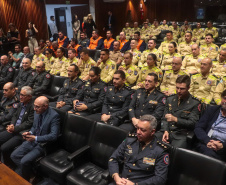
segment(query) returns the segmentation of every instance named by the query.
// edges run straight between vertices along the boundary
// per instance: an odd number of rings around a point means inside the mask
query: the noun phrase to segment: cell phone
[[[78,102],[77,101],[76,106],[83,104],[85,102]]]

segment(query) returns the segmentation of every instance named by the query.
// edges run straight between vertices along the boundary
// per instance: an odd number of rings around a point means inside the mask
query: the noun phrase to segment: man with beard
[[[226,125],[226,91],[225,89],[221,95],[221,105],[207,107],[207,109],[204,114],[196,125],[194,132],[199,141],[196,147],[196,148],[199,152],[217,159],[221,160],[226,161]]]
[[[157,122],[154,116],[148,115],[143,115],[141,117],[136,125],[137,131],[137,136],[127,137],[122,143],[115,151],[110,158],[108,164],[110,174],[114,181],[111,185],[119,184],[123,185],[154,184],[165,184],[167,177],[168,168],[169,160],[169,154],[161,147],[168,148],[163,145],[161,146],[156,143],[158,143],[157,139],[154,135],[157,126]],[[120,175],[119,165],[123,165],[122,173]]]

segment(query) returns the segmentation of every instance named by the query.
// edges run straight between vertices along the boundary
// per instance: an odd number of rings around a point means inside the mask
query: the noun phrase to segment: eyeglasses
[[[22,94],[20,92],[20,96],[24,97],[28,95]]]

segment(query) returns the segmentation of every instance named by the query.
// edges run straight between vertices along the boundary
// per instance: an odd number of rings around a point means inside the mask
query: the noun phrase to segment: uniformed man
[[[200,48],[198,44],[196,43],[191,46],[192,53],[191,55],[187,55],[182,62],[182,66],[181,68],[185,73],[190,74],[195,74],[200,72],[201,60],[205,58],[205,56],[201,55],[200,52]]]
[[[203,102],[207,104],[208,104],[212,101],[214,92],[216,88],[217,82],[218,79],[210,73],[210,69],[212,68],[212,62],[210,58],[206,58],[201,61],[200,73],[196,74],[197,75],[192,75],[191,80],[191,86],[189,91],[192,95],[196,97]]]
[[[192,31],[188,24],[185,24],[183,29],[181,29],[180,36],[182,38],[179,38],[178,43],[184,42],[185,41],[185,37],[184,37],[186,32],[192,32]]]
[[[144,22],[144,26],[141,31],[141,39],[145,41],[147,44],[147,42],[150,38],[149,37],[150,33],[150,29],[147,22]]]
[[[46,64],[47,62],[48,64],[48,60],[44,54],[42,54],[42,52],[41,47],[38,47],[34,48],[34,50],[35,56],[34,54],[33,59],[31,65],[32,68],[35,69],[37,62],[42,61]]]
[[[58,45],[57,41],[53,41],[52,45],[53,49],[52,50],[54,53],[54,57],[57,57],[57,53]]]
[[[80,58],[78,62],[78,66],[80,70],[81,74],[80,77],[83,81],[87,81],[89,78],[89,71],[91,68],[92,67],[96,65],[96,62],[90,57],[89,56],[89,50],[88,50],[85,48],[83,48],[80,55]]]
[[[40,50],[41,48],[41,53],[45,54],[44,53],[45,49],[46,51],[46,45],[44,40],[42,39],[40,39],[38,45],[39,43]]]
[[[191,25],[188,24],[188,21],[189,20],[185,20],[183,25],[180,27],[181,31],[185,30],[185,27],[188,25],[188,29],[191,29]]]
[[[157,74],[158,78],[158,83],[159,81],[158,87],[162,81],[163,73],[161,69],[157,67],[157,57],[154,53],[150,53],[149,55],[148,53],[147,60],[147,66],[141,68],[141,70],[139,72],[137,81],[137,85],[132,88],[133,89],[144,88],[145,80],[147,76],[149,73],[153,73]]]
[[[141,53],[141,52],[137,50],[138,41],[136,39],[132,39],[130,42],[130,47],[131,49],[127,51],[131,53],[132,53],[133,57],[132,62],[133,64],[137,65],[140,59]],[[124,64],[124,61],[121,63]]]
[[[140,32],[135,32],[134,35],[134,39],[136,39],[138,43],[137,46],[137,50],[141,51],[142,53],[146,48],[146,43],[142,40],[140,38]]]
[[[112,81],[114,73],[116,70],[116,63],[114,61],[110,60],[109,55],[109,50],[107,49],[102,49],[100,53],[100,58],[97,62],[96,66],[97,66],[101,69],[101,73],[100,76],[101,80],[105,82],[106,83],[108,83]]]
[[[63,86],[60,91],[60,94],[58,98],[57,102],[52,102],[51,101],[50,106],[67,111],[71,110],[73,108],[72,106],[72,102],[73,98],[77,95],[78,91],[81,89],[84,84],[82,80],[79,77],[78,79],[79,73],[79,69],[77,65],[73,63],[68,67],[68,79],[65,80]]]
[[[225,43],[220,46],[220,50],[225,49],[226,49],[226,43]]]
[[[129,50],[130,43],[129,42],[126,38],[126,36],[124,32],[122,32],[121,31],[120,36],[119,40],[118,40],[120,44],[120,48],[118,48],[122,51],[120,52],[124,52],[128,50]]]
[[[159,26],[159,29],[162,30],[169,30],[169,28],[167,24],[167,22],[168,21],[164,20],[162,21],[162,25]]]
[[[82,49],[82,46],[78,44],[78,42],[76,38],[72,38],[69,45],[68,44],[68,49],[74,49],[75,51],[75,57],[80,58],[80,53]]]
[[[99,36],[99,31],[95,29],[95,30],[92,31],[92,36],[89,41],[88,41],[86,46],[88,50],[89,49],[94,50],[99,50],[104,48],[104,42],[103,37]]]
[[[94,114],[87,117],[91,119],[91,120],[100,121],[104,122],[104,123],[116,126],[119,126],[125,119],[128,114],[128,109],[131,99],[131,91],[129,87],[125,86],[125,74],[123,71],[119,70],[114,73],[113,80],[113,84],[108,86],[106,89],[106,94],[104,102],[102,108],[102,112],[97,114]]]
[[[159,23],[160,22],[156,21],[154,22],[154,26],[150,29],[150,33],[149,38],[152,39],[157,39],[157,37],[161,32],[161,28],[159,27]]]
[[[10,64],[8,62],[8,57],[6,55],[2,55],[1,58],[0,76],[0,89],[2,89],[5,83],[10,82],[13,80],[14,72],[14,68],[12,68]]]
[[[20,91],[23,86],[27,86],[33,76],[32,74],[31,61],[29,58],[25,58],[22,63],[22,69],[20,69],[19,73],[13,82],[16,90],[19,92],[20,92]]]
[[[76,96],[73,100],[73,110],[70,110],[69,113],[73,113],[78,115],[85,116],[101,112],[101,110],[104,100],[105,96],[105,92],[106,84],[102,81],[100,79],[100,74],[101,70],[100,68],[95,66],[96,67],[92,67],[89,72],[90,80],[89,80],[86,82],[81,90],[79,90]]]
[[[57,40],[58,44],[58,48],[64,47],[62,48],[67,48],[69,44],[69,38],[67,36],[66,37],[62,31],[59,31],[58,34],[58,39]]]
[[[199,22],[197,22],[196,28],[194,28],[192,33],[193,37],[192,38],[193,42],[196,42],[198,45],[199,43],[202,38],[203,36],[204,38],[204,31],[201,27],[201,23]]]
[[[0,107],[0,124],[4,123],[2,122],[10,121],[12,119],[13,115],[16,111],[18,106],[19,98],[17,94],[13,83],[11,82],[9,82],[5,84],[3,88],[3,96],[1,100]]]
[[[113,49],[113,44],[115,40],[115,39],[112,38],[113,34],[111,30],[107,30],[106,33],[106,39],[104,41],[104,48],[109,49],[109,51],[112,51]]]
[[[181,55],[182,56],[190,55],[192,53],[191,48],[191,47],[194,43],[192,40],[192,32],[186,32],[184,38],[185,36],[185,42],[182,42],[179,44],[178,51]]]
[[[179,35],[180,37],[180,29],[176,22],[177,21],[172,21],[172,26],[169,26],[169,30],[173,32],[173,40],[177,42],[178,40]]]
[[[168,31],[166,34],[166,41],[163,41],[159,47],[158,50],[161,54],[162,55],[169,54],[169,52],[168,47],[169,43],[173,42],[173,32],[172,31]]]
[[[33,77],[31,79],[28,85],[29,86],[34,89],[33,90],[34,96],[39,96],[47,92],[50,84],[51,82],[51,78],[50,74],[45,71],[45,63],[42,61],[38,61],[36,65],[36,72],[34,72],[32,73]]]
[[[136,32],[140,32],[141,30],[139,27],[138,22],[134,22],[134,26],[135,27],[131,28],[130,34],[131,32],[130,38],[134,38],[135,31]]]
[[[110,175],[115,181],[109,185],[140,185],[138,184],[146,185],[150,184],[161,185],[165,184],[167,178],[169,161],[169,156],[166,151],[167,147],[159,145],[157,139],[154,135],[157,127],[157,122],[154,116],[148,115],[143,115],[138,121],[136,125],[137,136],[128,137],[123,142],[115,151],[110,158],[108,164]],[[123,166],[121,175],[120,173],[120,164],[124,165]]]
[[[211,61],[213,62],[212,73],[218,77],[218,78],[221,77],[226,76],[226,48],[225,48],[221,50],[219,54],[219,58],[218,56],[219,59],[216,61]]]
[[[124,32],[126,36],[126,39],[129,40],[130,38],[131,33],[131,29],[128,21],[127,23],[126,21],[125,26],[122,30],[122,32]]]
[[[109,53],[109,57],[112,61],[116,62],[117,66],[120,65],[123,59],[122,55],[119,48],[120,48],[120,44],[119,41],[114,41],[113,46],[113,51],[110,51]]]
[[[80,35],[80,39],[78,43],[80,45],[84,48],[85,46],[86,48],[87,43],[89,40],[87,37],[87,36],[86,32],[81,32]]]
[[[218,55],[219,48],[216,44],[212,43],[213,41],[213,35],[211,34],[206,34],[206,37],[205,38],[206,44],[204,44],[200,46],[201,48],[201,54],[212,59],[216,59]]]
[[[213,27],[213,22],[212,21],[208,21],[207,23],[207,27],[204,32],[204,35],[206,38],[207,34],[212,34],[213,36],[214,41],[217,37],[218,39],[218,31],[216,27]]]
[[[221,96],[223,92],[226,88],[226,76],[223,76],[218,84],[217,83],[216,89],[213,95],[213,98],[216,104],[219,105],[220,105],[222,100],[222,96]]]
[[[57,58],[54,63],[53,62],[52,68],[50,72],[50,74],[54,75],[58,75],[58,77],[61,73],[61,71],[64,73],[62,73],[63,77],[65,75],[64,71],[61,70],[66,70],[64,69],[63,69],[63,65],[66,65],[67,66],[69,62],[67,58],[66,59],[65,54],[66,50],[62,47],[60,48],[58,48],[57,51]]]
[[[61,69],[60,76],[62,76],[67,77],[68,75],[68,68],[72,63],[73,65],[73,63],[77,65],[78,63],[78,58],[76,58],[76,53],[75,49],[68,49],[68,62],[64,62]]]
[[[172,70],[165,71],[164,77],[160,87],[161,91],[162,92],[166,95],[168,96],[176,93],[176,80],[179,76],[184,75],[186,75],[186,73],[181,70],[182,63],[182,59],[180,57],[176,57],[174,58],[173,59],[172,66]]]
[[[190,81],[190,77],[186,75],[182,75],[177,78],[176,83],[176,90],[177,94],[168,97],[166,101],[165,112],[164,110],[164,115],[161,122],[161,131],[157,133],[157,137],[162,138],[162,141],[167,143],[171,143],[174,147],[187,148],[187,134],[194,129],[196,123],[198,122],[200,113],[200,109],[201,105],[200,102],[189,93]],[[163,135],[162,137],[162,133],[163,131]]]
[[[124,72],[126,76],[126,80],[125,84],[128,86],[132,86],[136,84],[136,81],[138,77],[139,69],[136,65],[134,65],[132,61],[133,61],[133,54],[130,52],[126,52],[124,55],[124,60],[123,65],[119,66],[118,70],[120,70],[124,71]]]
[[[129,106],[129,117],[131,121],[132,119],[132,123],[122,124],[120,127],[126,130],[133,131],[138,123],[139,119],[142,115],[149,114],[153,115],[157,120],[158,122],[160,121],[163,114],[165,103],[165,98],[164,94],[157,90],[156,88],[158,84],[158,76],[154,73],[149,73],[147,77],[146,78],[144,88],[141,88],[136,91],[134,95],[132,95],[132,100]]]
[[[141,67],[147,66],[146,60],[147,62],[147,56],[152,53],[156,55],[157,59],[157,66],[159,67],[160,64],[158,63],[160,63],[161,55],[157,49],[156,48],[156,40],[154,39],[150,39],[148,42],[148,49],[144,51],[143,50],[143,54],[142,52],[141,55],[140,59],[138,63],[138,67],[143,68]]]

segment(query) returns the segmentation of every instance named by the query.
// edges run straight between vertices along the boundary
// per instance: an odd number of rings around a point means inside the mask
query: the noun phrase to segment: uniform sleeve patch
[[[198,107],[199,112],[201,112],[201,104],[199,104]]]
[[[112,65],[112,69],[114,70],[115,69],[115,65]]]
[[[46,74],[46,78],[50,79],[48,78],[50,78],[50,74]]]
[[[131,99],[133,99],[133,97],[134,93],[132,94],[131,95]]]
[[[14,107],[15,109],[18,108],[18,103],[14,103],[13,105],[13,109]]]
[[[211,85],[212,83],[211,79],[210,81],[209,79],[207,82],[208,85]]]
[[[35,72],[32,72],[32,76],[34,76]]]
[[[136,71],[134,71],[134,75],[137,75],[139,73]]]
[[[12,72],[13,70],[14,69],[10,67],[8,70],[10,71],[8,72]]]
[[[169,156],[170,155],[166,154],[163,159],[165,164],[168,165],[169,163]]]
[[[167,103],[166,102],[166,100],[165,96],[162,100],[163,104]]]
[[[104,87],[104,91],[107,92],[107,87]]]

